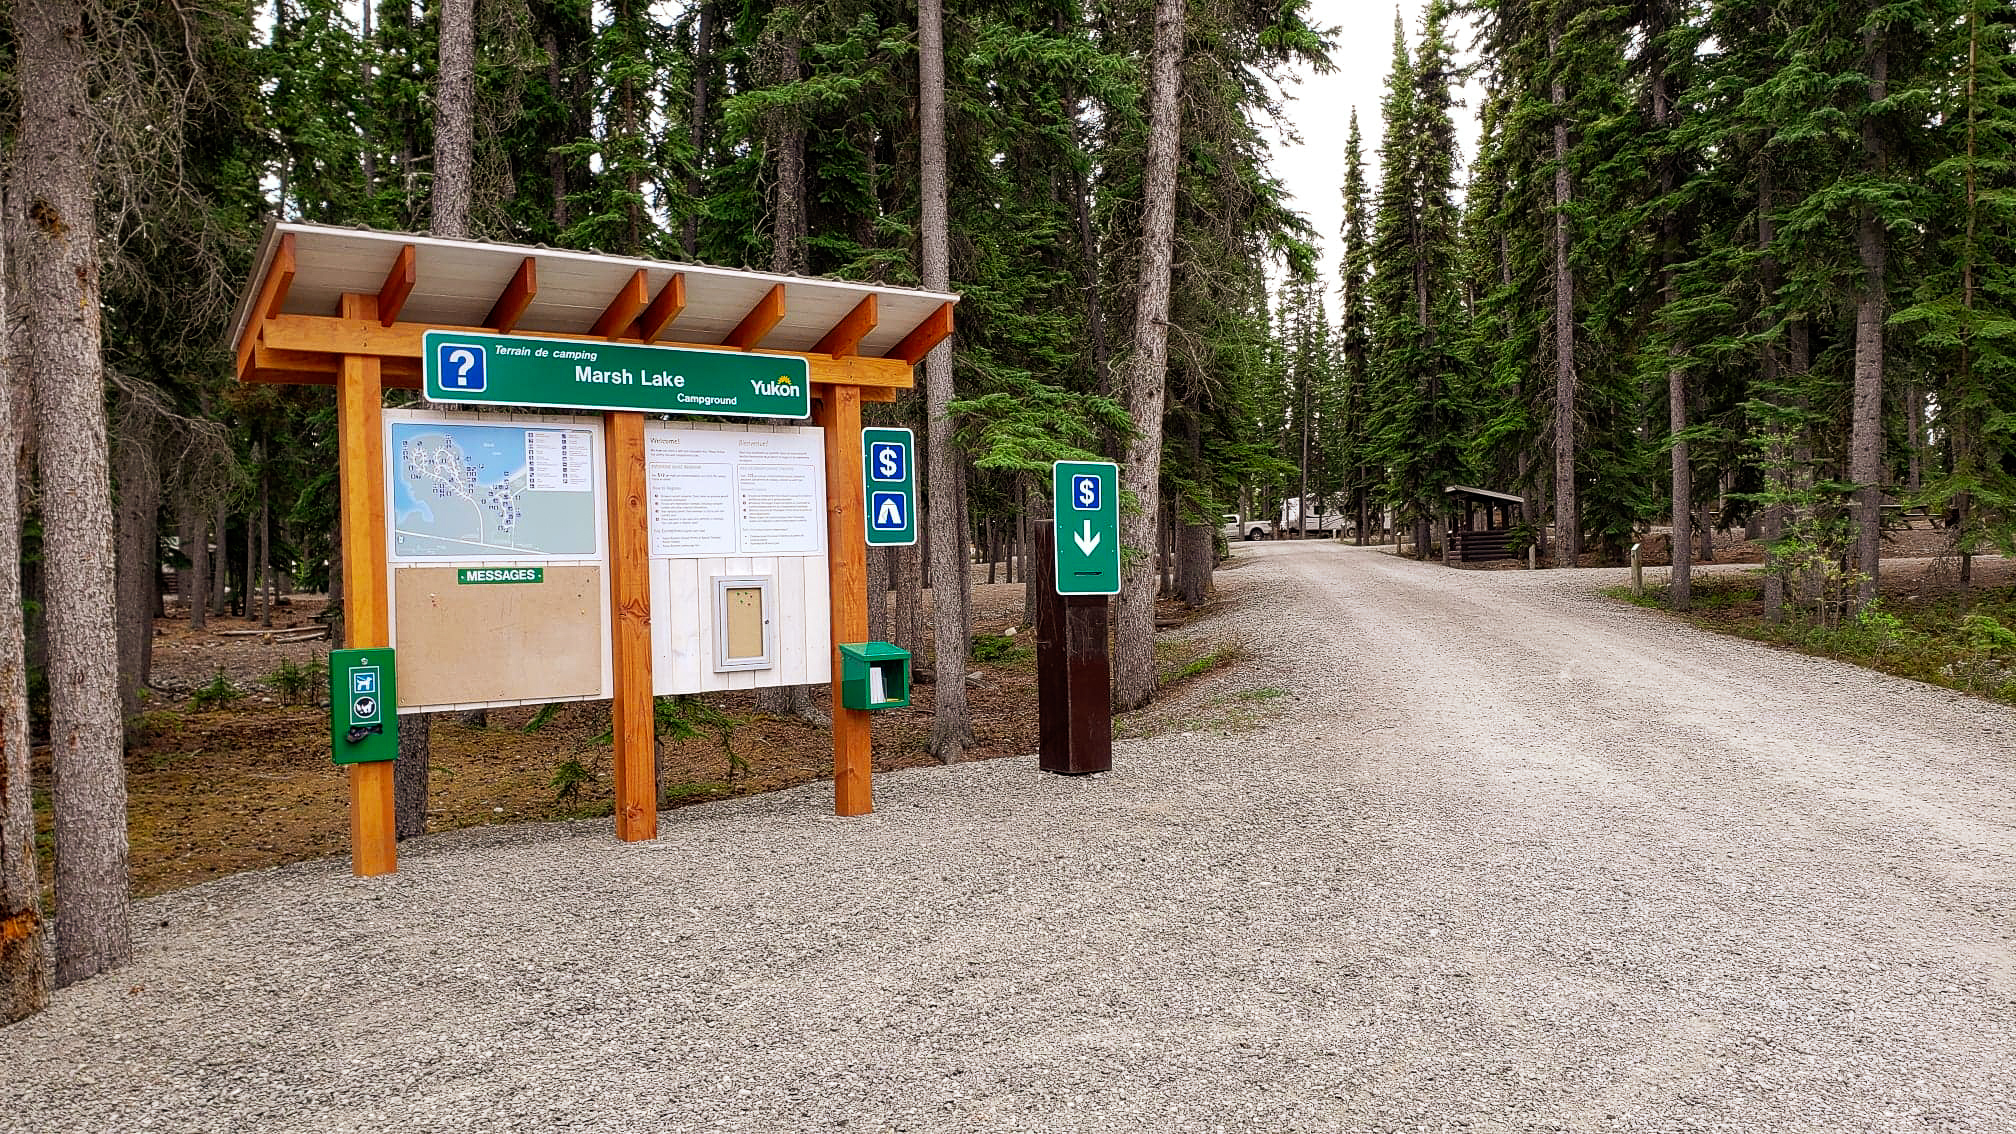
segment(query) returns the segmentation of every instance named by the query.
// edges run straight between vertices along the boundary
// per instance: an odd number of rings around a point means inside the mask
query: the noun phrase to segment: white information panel
[[[667,424],[646,428],[646,455],[650,548],[652,558],[689,558],[823,554],[825,548],[823,436],[819,429],[753,427],[743,430]]]
[[[400,713],[607,698],[612,690],[603,436],[599,417],[400,410],[383,411],[391,633],[398,654]]]
[[[645,438],[652,604],[653,688],[657,695],[821,683],[832,680],[823,431],[819,428],[654,421],[646,425]],[[721,669],[717,663],[716,579],[769,579],[767,610],[776,644],[774,662],[762,668]]]

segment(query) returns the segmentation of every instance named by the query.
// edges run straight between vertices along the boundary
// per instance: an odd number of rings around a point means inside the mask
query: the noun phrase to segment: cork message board
[[[604,676],[609,649],[603,634],[603,593],[606,588],[602,567],[547,565],[537,581],[475,584],[461,579],[455,567],[396,567],[392,573],[399,704],[402,710],[609,697]]]
[[[726,593],[726,657],[732,660],[762,658],[768,651],[764,628],[763,589],[757,586],[730,587]]]

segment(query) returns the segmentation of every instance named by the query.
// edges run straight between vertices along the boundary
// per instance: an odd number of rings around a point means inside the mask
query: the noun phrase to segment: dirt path
[[[1517,1130],[2016,1130],[2016,711],[1865,671],[1717,637],[1593,594],[1612,572],[1467,573],[1314,542],[1244,547],[1223,580],[1227,609],[1197,630],[1244,637],[1250,661],[1204,679],[1116,750],[1116,774],[1077,781],[1039,775],[1026,758],[878,776],[876,817],[834,821],[823,784],[670,813],[657,843],[619,846],[601,823],[489,828],[410,844],[395,877],[354,881],[333,861],[243,875],[145,902],[140,959],[126,972],[61,994],[50,1013],[0,1033],[0,1129],[461,1130],[505,1129],[1214,1131]]]

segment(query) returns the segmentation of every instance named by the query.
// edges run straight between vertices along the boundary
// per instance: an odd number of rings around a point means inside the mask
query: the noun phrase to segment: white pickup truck
[[[1236,514],[1222,514],[1222,529],[1227,539],[1258,540],[1272,538],[1290,538],[1300,532],[1300,499],[1291,497],[1283,502],[1278,521],[1270,521],[1257,518],[1242,518]],[[1343,509],[1312,499],[1312,507],[1306,533],[1313,538],[1334,538],[1345,530],[1347,521]]]

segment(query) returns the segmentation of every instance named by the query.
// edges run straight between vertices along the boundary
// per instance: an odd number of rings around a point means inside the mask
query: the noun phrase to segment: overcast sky
[[[1284,123],[1300,138],[1299,144],[1285,143],[1278,132],[1274,135],[1274,171],[1294,197],[1295,207],[1310,220],[1322,240],[1322,274],[1334,289],[1341,243],[1342,195],[1351,109],[1356,106],[1364,139],[1368,198],[1376,193],[1381,128],[1380,104],[1392,56],[1394,5],[1380,0],[1313,0],[1311,18],[1316,25],[1335,28],[1334,72],[1320,77],[1304,72],[1301,82],[1290,89]],[[1458,177],[1459,188],[1467,179],[1469,159],[1475,154],[1475,90],[1456,95],[1463,104],[1453,112],[1463,151]],[[1426,0],[1399,0],[1398,7],[1406,25],[1411,53],[1417,41]],[[1460,57],[1467,58],[1471,34],[1467,25],[1452,30]]]

